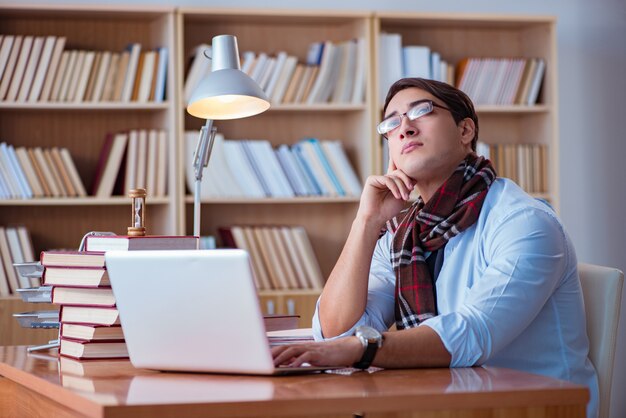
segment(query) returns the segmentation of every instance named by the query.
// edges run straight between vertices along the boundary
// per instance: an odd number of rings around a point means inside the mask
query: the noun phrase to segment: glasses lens
[[[378,127],[377,125],[377,130],[379,134],[383,135],[398,127],[400,124],[400,117],[396,115],[388,118],[379,123]]]
[[[410,120],[414,120],[427,114],[431,113],[433,110],[433,105],[431,101],[422,102],[417,104],[411,108],[409,110],[406,115]]]

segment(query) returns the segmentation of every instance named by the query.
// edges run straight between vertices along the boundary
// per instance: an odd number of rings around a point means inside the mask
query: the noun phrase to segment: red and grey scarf
[[[391,259],[396,278],[395,301],[395,316],[397,329],[401,329],[414,327],[424,320],[436,315],[436,298],[433,280],[426,264],[424,252],[433,252],[441,248],[453,237],[470,227],[477,220],[489,188],[496,177],[496,173],[490,161],[471,152],[459,165],[454,172],[425,205],[421,197],[408,209],[386,223],[387,229],[395,234],[392,244]]]

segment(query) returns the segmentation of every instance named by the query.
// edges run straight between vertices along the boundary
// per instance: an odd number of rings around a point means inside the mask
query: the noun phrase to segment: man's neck
[[[432,177],[428,179],[421,180],[416,180],[416,185],[415,187],[425,204],[429,202],[429,201],[440,187],[450,178],[456,169],[459,165],[467,156],[467,154],[462,158],[452,165],[445,170],[441,170],[444,174],[436,177]]]

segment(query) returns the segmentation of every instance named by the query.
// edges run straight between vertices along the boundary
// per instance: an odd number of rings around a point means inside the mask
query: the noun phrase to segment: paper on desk
[[[326,370],[325,373],[332,374],[347,375],[351,375],[357,372],[366,372],[370,374],[374,373],[385,369],[381,368],[372,366],[367,369],[364,370],[351,367],[349,367],[338,369],[334,369]]]

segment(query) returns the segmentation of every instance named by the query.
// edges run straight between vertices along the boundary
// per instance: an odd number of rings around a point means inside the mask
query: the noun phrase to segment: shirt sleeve
[[[347,331],[335,337],[325,338],[322,333],[319,318],[319,299],[318,299],[315,312],[312,321],[313,335],[316,340],[330,340],[346,336],[353,335],[356,327],[363,325],[368,325],[382,332],[387,331],[394,320],[394,302],[395,278],[390,259],[390,249],[392,234],[388,232],[378,240],[373,254],[368,281],[368,298],[365,311],[361,318]]]
[[[514,340],[534,319],[557,287],[567,265],[569,254],[565,234],[560,224],[552,214],[538,209],[526,208],[509,214],[491,228],[486,228],[481,235],[482,242],[478,249],[483,251],[487,266],[482,275],[474,279],[471,288],[458,290],[466,293],[463,304],[455,311],[425,320],[421,325],[430,327],[438,333],[444,345],[451,355],[451,367],[466,367],[484,363],[494,354]]]

